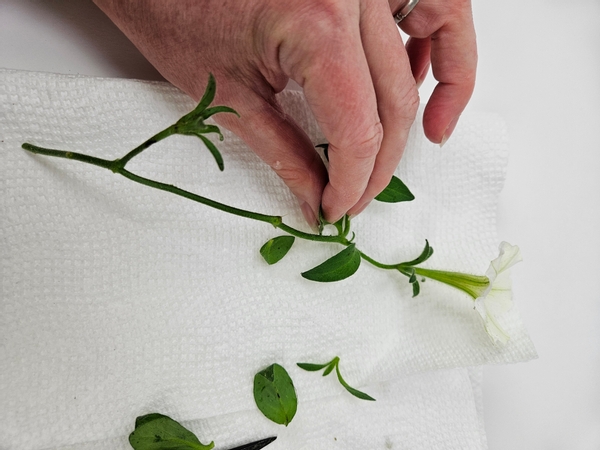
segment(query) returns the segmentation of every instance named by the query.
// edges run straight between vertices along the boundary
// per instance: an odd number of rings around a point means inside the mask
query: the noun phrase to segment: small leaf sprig
[[[339,367],[340,358],[337,356],[330,361],[324,364],[304,363],[297,363],[297,366],[303,369],[303,370],[316,372],[325,369],[322,375],[327,376],[335,369],[338,380],[340,383],[349,393],[362,400],[375,401],[375,399],[369,395],[361,391],[350,386],[344,379],[341,374]]]
[[[281,216],[267,215],[227,205],[168,184],[140,176],[126,169],[127,163],[157,142],[177,134],[198,137],[213,156],[220,170],[224,170],[224,162],[221,154],[213,142],[206,137],[207,134],[217,134],[220,141],[224,138],[218,126],[205,123],[207,119],[218,113],[238,114],[235,110],[227,106],[210,106],[216,95],[216,82],[214,76],[210,74],[205,92],[197,106],[189,113],[180,118],[176,123],[159,132],[120,158],[109,160],[77,152],[45,148],[28,143],[22,144],[22,148],[35,154],[74,160],[104,168],[138,183],[183,197],[227,213],[267,223],[288,234],[273,238],[261,247],[260,253],[268,264],[274,264],[281,260],[289,251],[297,238],[318,242],[341,245],[346,248],[312,269],[302,272],[304,279],[321,282],[340,281],[354,274],[363,260],[381,269],[396,271],[408,277],[413,287],[413,295],[417,296],[420,291],[414,268],[432,255],[433,250],[428,243],[420,256],[412,261],[395,264],[382,264],[358,249],[354,241],[355,237],[354,232],[349,238],[351,225],[350,218],[346,215],[332,225],[338,234],[328,235],[322,233],[326,223],[321,217],[318,233],[309,233],[287,225]],[[414,200],[414,196],[399,178],[393,177],[384,191],[377,196],[376,200],[389,203],[395,203]],[[319,144],[327,156],[328,144]]]

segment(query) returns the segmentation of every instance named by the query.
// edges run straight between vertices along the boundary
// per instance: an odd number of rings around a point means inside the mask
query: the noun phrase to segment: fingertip
[[[470,96],[470,91],[466,93],[456,92],[462,88],[446,84],[440,84],[436,87],[425,108],[423,114],[423,127],[425,136],[432,142],[442,146],[446,143],[453,133]]]
[[[451,136],[458,122],[460,116],[458,116],[451,120],[451,121],[446,128],[439,144],[441,148],[442,148]]]
[[[315,213],[314,207],[307,202],[302,202],[300,206],[301,211],[307,223],[314,232],[318,231],[319,226],[319,222]]]
[[[357,206],[348,211],[348,215],[351,217],[355,217],[362,213],[371,203],[372,199],[358,203]]]

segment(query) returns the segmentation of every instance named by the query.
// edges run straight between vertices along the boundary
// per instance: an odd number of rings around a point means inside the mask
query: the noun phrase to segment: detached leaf
[[[357,271],[361,262],[360,252],[356,249],[355,244],[349,244],[344,250],[330,258],[321,264],[301,274],[305,278],[313,281],[324,282],[328,282],[339,281],[349,277]]]
[[[292,421],[297,409],[297,397],[293,383],[287,371],[281,366],[277,364],[273,364],[255,375],[254,382],[254,398],[257,406],[264,415],[273,422],[287,426]]]
[[[334,359],[327,367],[324,371],[322,375],[325,376],[329,375],[337,366],[339,362],[339,358],[337,357],[334,358]]]
[[[321,364],[303,363],[297,363],[297,366],[307,371],[318,371],[328,366],[330,363]]]
[[[336,365],[336,371],[339,382],[342,384],[347,391],[356,397],[360,399],[371,401],[376,401],[375,399],[367,394],[352,387],[348,385],[344,379],[342,377],[339,369],[339,365]]]
[[[339,364],[340,358],[336,356],[330,362],[323,364],[297,363],[298,366],[306,370],[313,371],[317,371],[321,369],[326,368],[322,376],[328,376],[335,368],[337,376],[340,383],[347,391],[356,397],[364,400],[375,401],[375,399],[367,394],[352,387],[344,380],[340,372],[339,368]]]
[[[280,236],[269,240],[260,248],[260,253],[267,263],[270,265],[274,264],[281,260],[288,252],[292,246],[295,240],[295,236]]]
[[[393,176],[389,184],[380,194],[375,197],[375,200],[382,202],[391,203],[395,203],[407,201],[411,201],[415,198],[408,188],[400,179],[395,176]]]
[[[129,441],[132,447],[136,450],[211,450],[214,446],[214,441],[207,445],[201,443],[195,435],[180,424],[169,417],[158,413],[154,413],[138,417],[136,420],[135,430],[129,435]]]

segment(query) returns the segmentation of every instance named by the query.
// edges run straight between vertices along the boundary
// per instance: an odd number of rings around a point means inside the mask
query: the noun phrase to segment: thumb
[[[322,161],[306,133],[296,124],[292,118],[285,114],[275,98],[274,92],[267,92],[264,97],[248,87],[236,84],[223,87],[217,98],[217,102],[234,108],[239,114],[239,118],[225,114],[214,116],[215,121],[237,135],[265,162],[274,170],[298,199],[303,215],[311,227],[317,226],[322,193],[327,181],[327,173]]]

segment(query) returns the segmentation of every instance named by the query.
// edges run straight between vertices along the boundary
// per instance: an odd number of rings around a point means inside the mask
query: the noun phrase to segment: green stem
[[[75,160],[101,167],[122,175],[131,180],[144,185],[180,196],[211,207],[234,215],[268,223],[294,236],[307,240],[323,242],[338,243],[345,245],[350,244],[344,236],[326,236],[308,233],[298,230],[284,223],[281,216],[275,216],[262,214],[237,208],[218,202],[171,185],[146,178],[128,171],[123,167],[129,160],[154,143],[157,135],[161,139],[165,138],[170,129],[166,129],[127,154],[124,158],[113,160],[108,160],[74,152],[42,148],[28,143],[23,143],[22,148],[32,153]]]
[[[174,134],[176,134],[177,130],[176,126],[172,125],[156,134],[134,149],[132,150],[122,158],[115,161],[115,164],[120,168],[124,168],[127,163],[133,158],[152,145]]]
[[[323,242],[338,243],[347,246],[351,243],[343,236],[335,235],[330,236],[326,235],[315,234],[303,232],[281,222],[276,227],[286,232],[291,235],[307,240]]]
[[[384,264],[377,261],[367,255],[361,251],[359,251],[361,257],[368,262],[373,265],[379,268],[389,270],[398,270],[400,265],[396,264]]]
[[[141,184],[171,193],[211,207],[226,212],[239,216],[249,218],[263,222],[269,223],[278,228],[282,220],[281,216],[271,216],[253,212],[237,208],[218,202],[171,185],[142,177],[126,170],[122,168],[116,172],[131,180]]]
[[[32,153],[68,159],[75,160],[90,164],[111,170],[116,172],[115,162],[79,153],[67,151],[50,149],[40,147],[27,143],[22,144],[22,148]]]

